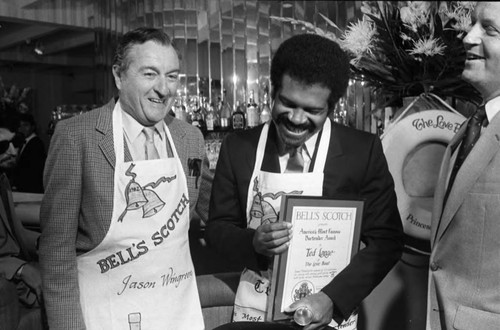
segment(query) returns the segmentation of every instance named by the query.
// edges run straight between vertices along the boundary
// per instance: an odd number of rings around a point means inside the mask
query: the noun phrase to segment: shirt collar
[[[25,140],[25,144],[26,144],[37,135],[34,133],[30,134]]]
[[[489,122],[493,121],[492,120],[495,116],[500,110],[500,96],[498,96],[488,101],[485,105],[485,109],[487,116]]]
[[[135,141],[136,138],[140,136],[144,127],[131,116],[131,115],[124,111],[118,103],[118,107],[123,114],[122,118],[124,132],[131,141]],[[163,120],[154,125],[159,135],[162,141],[164,136],[164,131]]]

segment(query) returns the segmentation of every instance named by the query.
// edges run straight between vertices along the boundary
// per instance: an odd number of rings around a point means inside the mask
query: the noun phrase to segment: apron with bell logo
[[[246,227],[255,229],[263,224],[276,222],[282,196],[286,194],[297,194],[317,196],[322,196],[323,178],[323,172],[329,146],[331,128],[331,124],[329,120],[324,123],[313,172],[305,173],[274,173],[261,171],[270,123],[265,123],[260,136],[256,153],[256,160],[248,191],[247,208],[246,213],[248,222]],[[270,289],[271,270],[259,273],[246,269],[242,272],[236,295],[234,308],[233,321],[249,321],[262,322],[266,320],[267,300]]]
[[[124,162],[124,147],[122,125],[122,114],[117,104],[113,112],[113,130],[116,159],[114,182],[114,192],[113,213],[109,230],[103,241],[94,249],[77,258],[80,290],[80,299],[84,318],[87,329],[114,329],[118,330],[131,329],[153,330],[160,329],[203,329],[204,325],[196,283],[196,279],[190,253],[188,239],[189,217],[189,198],[185,175],[174,144],[171,142],[174,158],[140,161]],[[167,140],[173,141],[168,128],[164,124]]]

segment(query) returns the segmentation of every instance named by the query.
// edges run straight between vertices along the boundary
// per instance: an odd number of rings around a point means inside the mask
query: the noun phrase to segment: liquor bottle
[[[264,101],[263,99],[262,109],[260,115],[260,124],[265,123],[270,120],[271,116],[271,110],[269,104],[269,99],[267,91],[264,95]]]
[[[224,90],[223,95],[224,96],[220,99],[219,106],[220,125],[222,130],[226,130],[230,128],[231,124],[232,110],[227,98],[226,90]]]
[[[211,131],[218,130],[219,126],[219,119],[218,114],[215,109],[213,102],[208,103],[206,100],[205,107],[207,111],[205,119],[206,127],[207,131]]]
[[[251,128],[259,125],[259,111],[258,106],[255,102],[254,97],[254,91],[252,90],[251,89],[249,97],[246,111],[247,113],[247,127]]]
[[[204,97],[200,95],[193,111],[191,119],[191,124],[197,127],[204,132],[206,129],[206,127],[204,115],[206,111],[204,109],[204,105],[205,99]]]
[[[172,109],[174,113],[176,118],[183,121],[187,122],[187,113],[186,108],[184,104],[183,100],[181,96],[176,97],[176,98],[172,107]]]
[[[198,123],[193,123],[193,119],[196,119],[195,112],[198,108],[198,97],[193,95],[192,95],[188,97],[190,98],[186,98],[186,105],[187,117],[188,123],[194,126],[198,126]]]
[[[239,130],[244,129],[246,128],[246,124],[245,113],[243,110],[244,109],[244,105],[238,101],[237,100],[237,104],[236,109],[232,115],[231,122],[232,120],[232,126],[233,130]]]

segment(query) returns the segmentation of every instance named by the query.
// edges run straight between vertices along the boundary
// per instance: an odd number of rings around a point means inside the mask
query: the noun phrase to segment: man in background
[[[328,116],[346,90],[349,77],[349,60],[336,42],[317,35],[303,34],[285,40],[274,55],[271,65],[272,102],[272,121],[252,129],[230,134],[223,141],[214,177],[206,235],[209,245],[232,261],[245,267],[236,296],[234,321],[265,321],[267,308],[267,295],[270,290],[270,270],[273,258],[286,251],[293,234],[290,223],[277,221],[282,194],[298,192],[304,195],[364,199],[364,216],[362,220],[361,239],[366,246],[357,253],[347,267],[333,278],[322,290],[306,296],[287,307],[286,312],[293,314],[299,305],[308,308],[313,314],[311,322],[305,329],[320,329],[333,321],[339,324],[349,319],[361,302],[382,280],[399,259],[402,252],[402,225],[397,207],[393,181],[384,156],[380,140],[377,136],[334,123]],[[293,327],[286,325],[238,322],[220,327],[224,329],[273,329]]]
[[[43,173],[46,157],[46,153],[44,143],[36,134],[36,124],[32,114],[21,114],[19,118],[19,125],[18,132],[22,134],[25,140],[19,151],[14,172],[14,179],[13,186],[14,190],[21,192],[38,193],[43,193]]]
[[[500,2],[478,2],[472,16],[472,27],[463,40],[467,55],[462,77],[479,91],[483,98],[483,103],[474,114],[461,128],[450,142],[445,152],[435,193],[431,232],[432,253],[430,259],[427,329],[437,330],[446,329],[498,329],[500,325],[500,144],[500,52]]]

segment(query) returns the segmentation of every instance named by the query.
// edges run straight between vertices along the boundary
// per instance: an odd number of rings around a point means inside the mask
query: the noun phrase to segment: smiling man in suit
[[[271,66],[272,102],[272,121],[252,129],[228,135],[222,144],[214,179],[206,237],[209,244],[222,254],[246,268],[241,276],[235,304],[234,321],[263,321],[266,315],[272,258],[286,251],[293,234],[289,223],[277,221],[281,198],[268,198],[263,201],[261,196],[277,196],[299,190],[302,194],[329,197],[340,196],[365,199],[365,208],[362,222],[361,239],[367,246],[354,256],[349,265],[332,279],[323,289],[292,304],[287,311],[292,314],[298,306],[305,306],[313,312],[312,322],[305,329],[320,329],[334,320],[338,323],[348,319],[364,298],[376,287],[398,260],[402,252],[402,225],[396,203],[393,180],[389,171],[379,138],[374,135],[334,123],[329,117],[340,97],[346,92],[349,76],[349,62],[347,56],[335,42],[317,35],[303,34],[285,40],[274,55]],[[224,329],[258,329],[289,328],[285,325],[237,322],[223,326]]]
[[[500,2],[477,2],[472,18],[472,27],[463,40],[467,55],[462,77],[471,84],[482,94],[483,104],[476,112],[461,128],[450,142],[445,152],[435,193],[431,232],[432,253],[430,259],[428,312],[427,317],[427,330],[456,329],[500,329],[500,121],[500,29]]]
[[[162,329],[168,326],[173,329],[203,329],[203,322],[188,241],[189,219],[198,201],[198,177],[191,175],[188,163],[195,159],[205,159],[204,164],[208,170],[203,137],[199,130],[168,115],[179,83],[180,63],[178,52],[170,38],[161,29],[139,28],[126,33],[118,45],[114,59],[113,74],[120,95],[104,106],[81,115],[58,123],[50,147],[44,175],[45,193],[41,208],[41,222],[40,257],[44,293],[50,330],[85,329],[128,329],[133,326],[145,329]]]

